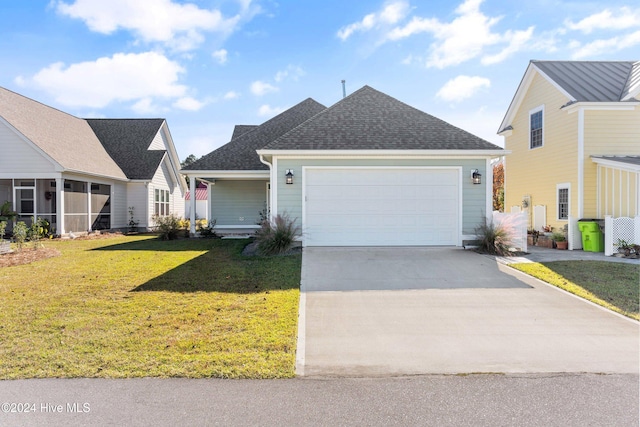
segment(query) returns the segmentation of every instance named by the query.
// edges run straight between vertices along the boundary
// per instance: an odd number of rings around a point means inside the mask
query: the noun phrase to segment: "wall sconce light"
[[[286,184],[293,184],[293,170],[291,169],[287,169],[286,172],[285,176],[286,178]]]
[[[481,184],[481,178],[482,176],[478,169],[475,169],[471,170],[471,176],[473,184]]]

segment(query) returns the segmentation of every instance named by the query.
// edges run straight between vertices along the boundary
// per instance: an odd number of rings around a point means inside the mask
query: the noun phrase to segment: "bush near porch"
[[[294,376],[301,255],[271,258],[240,256],[247,240],[186,239],[175,241],[162,241],[153,236],[124,236],[105,239],[46,242],[46,247],[58,250],[62,255],[25,265],[0,268],[0,299],[4,303],[0,315],[0,379],[60,377],[185,377],[274,378]]]

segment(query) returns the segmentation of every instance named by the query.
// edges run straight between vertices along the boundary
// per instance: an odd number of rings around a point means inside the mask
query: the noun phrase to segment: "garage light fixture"
[[[478,169],[475,169],[471,170],[471,176],[473,184],[481,184],[481,178],[482,176]]]
[[[293,184],[293,170],[291,169],[287,169],[286,172],[285,176],[286,178],[286,184]]]

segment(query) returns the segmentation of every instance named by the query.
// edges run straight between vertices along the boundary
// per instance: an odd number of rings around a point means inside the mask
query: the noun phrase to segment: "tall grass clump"
[[[261,228],[257,230],[255,236],[258,248],[261,253],[265,255],[274,255],[281,254],[288,251],[292,246],[296,236],[300,233],[300,227],[296,225],[295,220],[291,220],[287,214],[282,214],[274,217],[272,221],[266,220],[261,223]]]
[[[483,253],[500,256],[508,256],[512,254],[510,250],[511,244],[511,234],[509,228],[502,224],[496,224],[492,221],[490,222],[485,219],[485,221],[475,229],[476,238],[479,242],[477,251]]]

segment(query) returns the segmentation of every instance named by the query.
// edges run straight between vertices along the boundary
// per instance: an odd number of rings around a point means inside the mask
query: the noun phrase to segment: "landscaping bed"
[[[109,238],[47,241],[45,250],[58,251],[60,256],[0,269],[0,299],[4,302],[0,315],[0,379],[63,377],[183,377],[274,378],[294,376],[301,256],[271,257],[244,257],[241,253],[248,240],[185,239],[176,241],[161,241],[154,236],[118,236]]]

